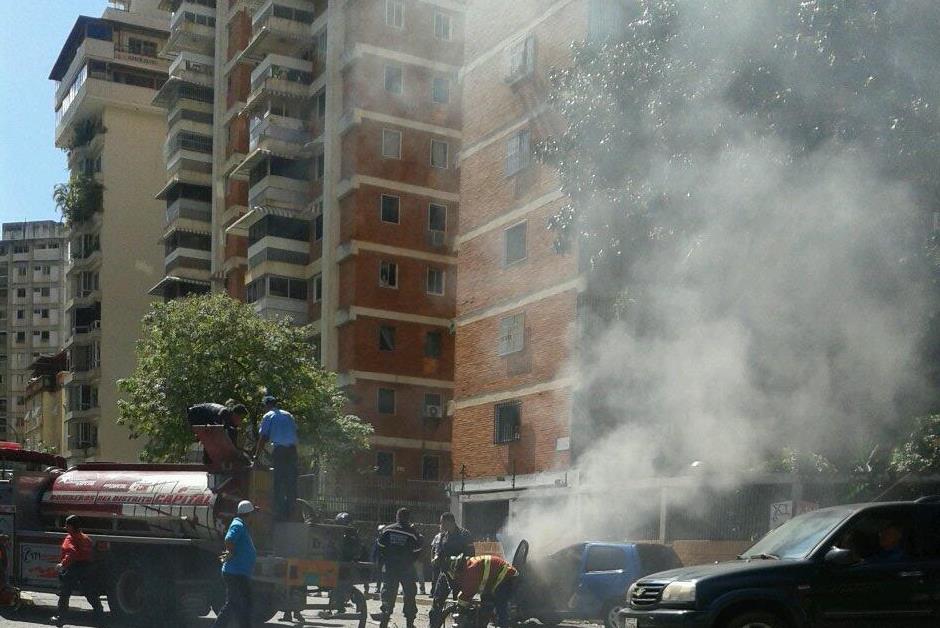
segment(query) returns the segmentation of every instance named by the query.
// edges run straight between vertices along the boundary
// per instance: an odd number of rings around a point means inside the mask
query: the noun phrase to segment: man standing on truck
[[[65,618],[69,610],[69,599],[74,589],[79,586],[93,610],[95,623],[99,623],[105,618],[100,598],[100,594],[93,563],[93,544],[90,538],[83,532],[80,518],[75,515],[69,515],[65,521],[67,533],[61,545],[61,558],[56,567],[59,574],[60,586],[57,615],[52,618],[56,626],[61,627],[65,625]]]
[[[406,508],[400,508],[396,514],[396,523],[386,526],[379,536],[377,543],[382,564],[381,613],[380,628],[388,628],[389,621],[394,608],[398,591],[401,585],[403,599],[403,613],[405,617],[407,628],[413,628],[417,612],[417,594],[415,560],[419,557],[423,547],[423,537],[410,521],[410,511]]]
[[[469,607],[474,596],[479,592],[482,604],[492,604],[495,610],[497,628],[510,628],[509,604],[515,589],[518,572],[512,565],[500,557],[493,555],[483,555],[467,559],[463,556],[457,556],[450,559],[447,571],[454,582],[458,593],[457,606],[464,608]],[[436,628],[433,622],[430,628]]]
[[[222,574],[226,591],[226,600],[212,628],[223,628],[228,626],[230,620],[235,618],[241,628],[251,628],[252,620],[252,604],[250,583],[256,560],[256,550],[247,525],[251,515],[256,510],[250,501],[242,500],[237,504],[236,515],[229,527],[224,540],[225,550],[221,557],[222,563]]]
[[[297,488],[297,451],[298,439],[296,422],[290,413],[278,408],[276,398],[271,395],[265,395],[262,400],[266,411],[259,429],[259,439],[255,454],[255,461],[268,442],[272,443],[274,510],[275,518],[283,521],[289,519],[296,498]]]
[[[232,399],[225,405],[214,403],[203,403],[194,405],[187,409],[187,419],[190,425],[222,425],[233,446],[238,447],[238,428],[247,413],[247,408],[242,404],[235,403]],[[205,451],[203,461],[206,465],[212,462]]]
[[[444,512],[440,518],[440,529],[439,538],[435,536],[436,544],[432,543],[433,558],[432,563],[438,575],[432,585],[432,591],[433,601],[429,616],[432,626],[441,619],[446,600],[452,591],[452,583],[447,574],[446,569],[451,558],[460,555],[471,557],[475,554],[471,532],[456,525],[456,518],[452,512]]]

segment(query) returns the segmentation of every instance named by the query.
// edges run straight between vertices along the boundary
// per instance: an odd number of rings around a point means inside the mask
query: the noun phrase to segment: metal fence
[[[450,502],[445,490],[447,483],[424,481],[399,481],[368,477],[330,481],[316,474],[300,476],[298,486],[298,496],[312,503],[325,516],[331,516],[339,512],[349,512],[355,520],[382,523],[394,521],[397,508],[406,507],[411,511],[412,522],[420,524],[436,524],[442,512],[449,510]]]

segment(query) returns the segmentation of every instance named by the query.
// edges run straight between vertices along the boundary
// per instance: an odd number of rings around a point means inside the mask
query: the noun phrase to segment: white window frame
[[[445,170],[449,168],[449,143],[443,140],[431,139],[430,142],[430,167]],[[435,165],[434,160],[434,148],[436,144],[439,145],[443,145],[444,149],[444,165]]]
[[[530,75],[534,72],[535,62],[535,38],[533,34],[529,34],[524,37],[511,44],[507,49],[507,63],[508,63],[506,80],[511,84]]]
[[[404,94],[404,70],[403,66],[391,64],[386,64],[384,67],[383,80],[383,84],[385,92],[401,96]],[[399,74],[398,81],[398,90],[396,91],[389,88],[389,71],[397,70]]]
[[[452,41],[452,33],[453,21],[450,15],[442,12],[436,11],[433,18],[434,24],[434,38],[440,41]]]
[[[380,260],[379,285],[380,287],[392,289],[398,289],[400,283],[398,263],[384,260]],[[389,281],[390,271],[394,268],[394,282]]]
[[[428,208],[427,219],[428,219],[427,226],[429,231],[436,232],[447,233],[447,218],[448,206],[441,203],[431,202],[428,204]],[[432,207],[436,207],[435,206],[443,209],[444,225],[444,229],[440,230],[434,229],[431,224],[431,219]]]
[[[379,206],[380,222],[387,224],[399,225],[401,222],[401,200],[400,196],[384,193],[380,194],[380,208]],[[396,199],[398,203],[397,208],[397,221],[386,221],[383,215],[384,209],[384,202],[385,198]]]
[[[316,275],[312,278],[311,293],[312,303],[319,303],[322,299],[322,273]]]
[[[503,236],[503,263],[504,267],[508,267],[526,260],[528,255],[527,244],[527,221],[521,221],[510,226],[504,229]],[[523,229],[523,256],[517,259],[509,260],[509,233],[513,230],[519,228],[521,225]]]
[[[428,266],[426,276],[426,294],[434,296],[443,296],[446,292],[446,272],[444,268],[433,266]],[[431,275],[435,272],[440,273],[440,292],[433,291],[431,283]]]
[[[505,356],[523,351],[525,347],[525,312],[520,312],[515,314],[500,318],[500,327],[497,354],[500,356]]]
[[[381,154],[384,159],[401,159],[402,151],[402,140],[403,142],[402,132],[394,129],[382,128],[382,139]],[[397,151],[394,155],[387,151],[387,145],[386,141],[388,137],[393,135],[397,136]]]
[[[431,97],[432,103],[442,105],[450,103],[450,80],[445,77],[432,77],[431,90]],[[443,82],[444,86],[444,92],[445,98],[441,101],[434,96],[436,95],[435,86],[438,82]]]
[[[505,170],[506,177],[511,177],[526,169],[531,164],[531,150],[530,131],[527,129],[521,129],[510,137],[507,143],[507,152]]]
[[[404,21],[403,17],[404,11],[404,4],[403,0],[386,0],[385,9],[386,10],[385,21],[386,25],[392,28],[400,29],[400,30],[404,28]]]

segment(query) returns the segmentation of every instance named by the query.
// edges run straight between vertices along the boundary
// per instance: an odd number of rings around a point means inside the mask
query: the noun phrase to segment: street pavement
[[[28,593],[33,603],[16,611],[4,611],[0,617],[0,628],[36,628],[54,626],[50,618],[55,614],[57,597],[51,594]],[[347,619],[339,620],[318,618],[317,611],[308,610],[303,612],[304,626],[315,628],[357,628],[358,620]],[[71,603],[72,613],[71,622],[66,626],[87,627],[95,626],[90,607],[84,599],[79,596],[73,596]],[[430,607],[428,597],[418,594],[419,612],[416,624],[418,628],[428,628],[427,612]],[[389,628],[405,628],[405,621],[401,613],[400,597]],[[214,619],[214,614],[206,618],[201,618],[185,628],[210,628]],[[278,613],[274,620],[269,622],[264,626],[300,626],[301,624],[278,621],[282,613]],[[375,600],[368,600],[369,613],[379,613],[379,602]],[[105,624],[109,628],[127,628],[117,622],[109,621]],[[168,622],[164,628],[184,628],[175,622]],[[370,619],[367,628],[377,628],[378,622]],[[322,603],[324,599],[312,597],[310,603]],[[107,601],[103,602],[107,610]],[[233,622],[232,628],[237,628]]]

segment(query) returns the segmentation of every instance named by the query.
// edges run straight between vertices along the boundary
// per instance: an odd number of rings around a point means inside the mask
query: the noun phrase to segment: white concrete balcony
[[[33,254],[33,261],[58,261],[64,259],[64,251],[62,248],[54,249],[50,249],[34,249]]]
[[[215,28],[215,13],[211,8],[184,1],[172,16],[170,22],[170,35],[163,52],[168,55],[185,51],[214,56]]]
[[[135,106],[148,111],[154,98],[155,89],[139,86],[112,82],[108,76],[94,74],[86,77],[76,89],[73,97],[64,102],[56,112],[55,146],[66,149],[72,140],[72,124],[78,119],[86,117],[95,117],[100,115],[108,103],[119,103],[123,107]]]
[[[252,303],[252,306],[259,315],[265,318],[275,318],[288,317],[295,325],[302,325],[308,323],[308,308],[306,300],[285,298],[286,297],[265,296]]]
[[[310,23],[287,17],[275,15],[275,3],[269,0],[255,13],[252,23],[252,37],[242,54],[251,59],[260,60],[266,55],[272,53],[278,53],[288,55],[295,53],[310,45]],[[309,15],[313,16],[312,6]]]
[[[268,114],[260,118],[252,118],[249,134],[249,151],[262,149],[277,155],[292,158],[302,156],[308,153],[307,145],[310,141],[310,135],[306,124],[301,120],[288,117]]]
[[[180,198],[166,207],[164,224],[165,228],[171,228],[175,222],[189,221],[200,223],[211,224],[212,214],[211,203],[207,202],[184,198]]]
[[[249,207],[278,207],[298,212],[302,211],[308,204],[306,191],[309,187],[309,183],[305,181],[292,179],[275,175],[267,175],[249,189]]]
[[[168,73],[170,77],[192,84],[208,88],[213,88],[214,66],[214,57],[187,51],[180,53],[174,61],[170,64]]]

